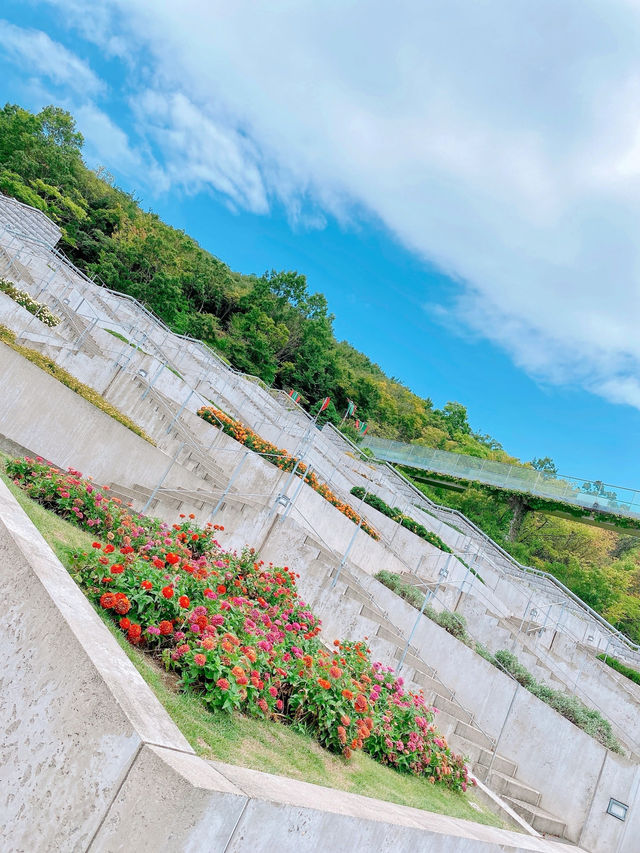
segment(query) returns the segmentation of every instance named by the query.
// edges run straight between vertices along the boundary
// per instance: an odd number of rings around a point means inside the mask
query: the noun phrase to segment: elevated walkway
[[[554,476],[528,467],[499,462],[402,442],[367,436],[361,445],[370,449],[377,458],[389,462],[483,484],[510,491],[516,491],[577,507],[596,516],[603,513],[640,520],[640,491],[561,474]]]

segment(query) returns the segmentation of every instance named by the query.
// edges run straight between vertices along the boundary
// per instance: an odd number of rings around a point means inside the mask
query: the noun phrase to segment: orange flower
[[[354,705],[357,712],[362,713],[368,711],[368,704],[364,694],[360,694],[356,697]]]
[[[328,680],[321,678],[319,678],[317,683],[324,689],[328,689],[327,690],[331,688],[331,684]]]

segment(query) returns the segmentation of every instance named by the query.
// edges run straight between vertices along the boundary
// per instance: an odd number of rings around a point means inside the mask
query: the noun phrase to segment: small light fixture
[[[587,642],[589,643],[593,643],[594,641],[594,636],[593,634],[589,634],[586,639]]]
[[[447,568],[446,567],[442,567],[439,571],[439,575],[441,578],[445,578],[448,576],[449,572]]]
[[[607,810],[607,814],[609,814],[621,821],[625,821],[629,806],[613,798],[610,798]]]
[[[141,368],[141,369],[138,370],[138,375],[142,377],[142,378],[146,378],[147,374],[147,371]]]
[[[538,615],[538,611],[535,607],[531,609],[530,613],[530,617],[533,618],[537,617]]]

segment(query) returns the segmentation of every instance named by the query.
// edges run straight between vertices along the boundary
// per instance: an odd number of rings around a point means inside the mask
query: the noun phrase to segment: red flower
[[[222,585],[218,585],[217,589],[217,593],[222,595],[226,593],[226,586]]]
[[[162,620],[159,624],[160,635],[171,635],[173,632],[173,626],[171,622],[167,620]]]
[[[123,573],[124,569],[124,565],[120,564],[117,563],[112,565],[110,570],[112,575],[113,574],[118,574]]]
[[[190,600],[188,596],[184,595],[181,595],[178,600],[179,606],[186,609],[190,606]]]
[[[107,554],[112,553],[115,549],[115,548],[112,543],[107,543],[103,549],[105,554]]]
[[[341,744],[344,745],[346,744],[346,731],[344,727],[342,726],[338,726],[337,729],[338,738]]]
[[[331,684],[328,680],[321,678],[319,678],[317,683],[324,689],[329,689],[331,688]]]
[[[194,655],[194,663],[198,666],[204,666],[206,663],[206,656],[203,654],[198,654]]]
[[[124,615],[130,610],[131,606],[129,599],[125,595],[116,601],[114,609],[119,615]]]
[[[341,677],[342,673],[342,671],[336,666],[332,666],[329,671],[329,674],[332,678],[337,679]]]
[[[126,617],[124,617],[119,620],[119,626],[124,630],[129,630],[131,624],[130,620]]]
[[[164,566],[164,561],[160,560],[158,557],[154,557],[152,563],[158,568],[163,568]]]
[[[114,594],[110,592],[105,592],[100,598],[100,604],[103,608],[108,609],[113,608],[116,603],[116,600]]]
[[[165,586],[162,590],[162,594],[165,598],[170,599],[174,596],[174,589],[170,586]]]
[[[177,564],[180,560],[180,558],[177,554],[171,553],[167,553],[166,556],[166,560],[169,564],[173,565]]]
[[[216,684],[220,689],[224,691],[228,690],[230,685],[228,680],[224,678],[221,678],[217,680]]]
[[[150,590],[153,586],[152,582],[148,580],[145,580],[141,582],[141,588],[146,590]]]
[[[92,547],[97,549],[101,549],[102,547],[101,543],[97,542],[93,542],[92,545]]]

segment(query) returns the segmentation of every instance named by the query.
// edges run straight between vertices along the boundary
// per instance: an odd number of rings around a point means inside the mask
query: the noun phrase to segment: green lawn
[[[238,714],[212,713],[195,697],[178,693],[178,679],[171,673],[167,673],[157,660],[128,644],[123,635],[101,611],[104,620],[128,656],[194,749],[201,756],[359,794],[499,827],[507,827],[506,823],[475,800],[473,794],[459,794],[415,777],[406,776],[377,763],[360,751],[349,762],[324,750],[311,738],[277,722],[254,719]],[[2,478],[63,564],[68,566],[73,552],[91,547],[92,537],[39,506],[0,472]]]

